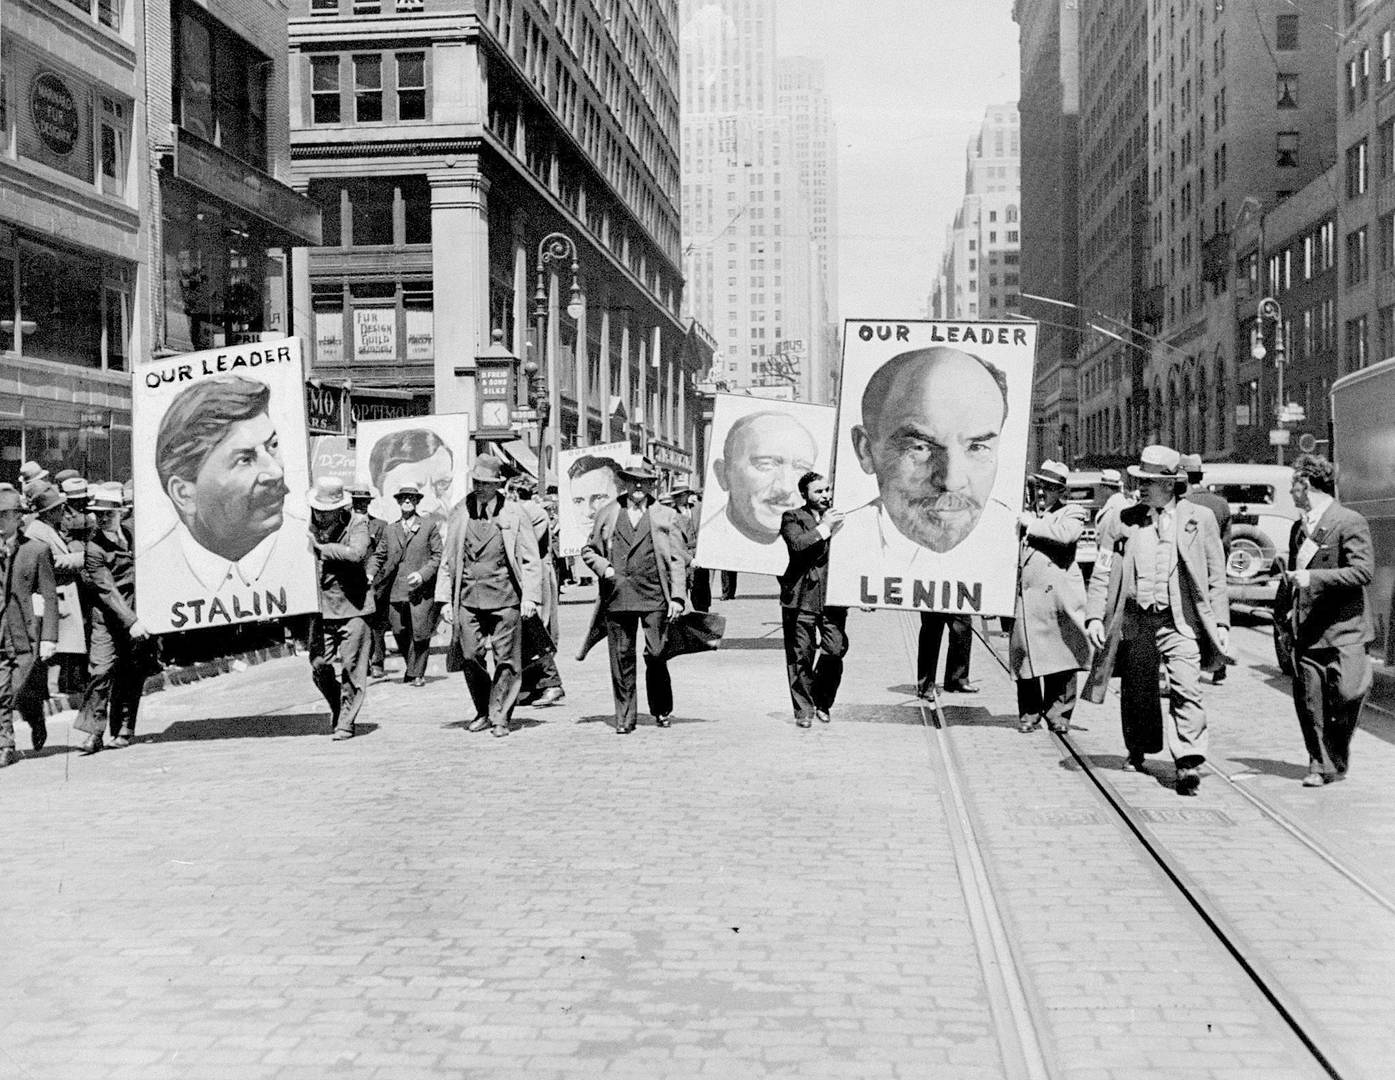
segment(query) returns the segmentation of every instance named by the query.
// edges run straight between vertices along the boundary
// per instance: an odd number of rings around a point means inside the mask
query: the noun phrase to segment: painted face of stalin
[[[951,551],[975,529],[993,488],[997,473],[1000,437],[1005,417],[1005,396],[991,372],[973,356],[953,349],[929,349],[901,362],[874,409],[853,432],[854,446],[863,471],[876,475],[884,508],[897,529],[913,542],[938,553]]]

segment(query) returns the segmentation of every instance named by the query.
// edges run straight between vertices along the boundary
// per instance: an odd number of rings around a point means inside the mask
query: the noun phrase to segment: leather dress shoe
[[[963,682],[950,685],[946,683],[945,691],[949,693],[955,693],[972,694],[980,692],[980,688],[970,682]]]
[[[1126,772],[1143,772],[1144,759],[1141,757],[1129,756],[1122,765],[1122,770]]]
[[[495,725],[492,729],[492,735],[495,737],[507,737],[510,733],[510,727],[506,724],[501,725]]]
[[[626,735],[632,733],[635,729],[634,724],[618,724],[614,730],[615,734],[620,735]]]
[[[1020,719],[1018,730],[1021,733],[1030,733],[1035,731],[1039,725],[1039,720],[1034,717]]]
[[[487,715],[478,715],[467,727],[467,731],[472,732],[481,732],[491,727],[491,721]]]
[[[661,715],[656,714],[654,718],[656,726],[660,728],[670,728],[672,725],[671,715],[667,714]]]
[[[102,750],[104,745],[102,737],[100,733],[92,733],[85,736],[79,747],[79,753],[84,756],[94,754]]]
[[[1311,772],[1306,776],[1302,782],[1303,786],[1310,787],[1320,787],[1333,782],[1338,778],[1335,775],[1330,777],[1320,772]]]
[[[824,709],[818,709],[815,714],[817,719],[821,722],[826,724],[831,722],[831,716],[828,710]]]
[[[0,768],[6,767],[22,760],[22,756],[17,749],[11,747],[0,751]]]
[[[561,701],[565,698],[565,691],[560,687],[550,687],[543,690],[541,694],[531,703],[539,707],[544,707],[554,705]]]
[[[332,741],[344,741],[354,738],[354,731],[346,729],[336,729],[332,735]]]
[[[131,738],[123,732],[113,737],[107,745],[111,748],[125,748],[131,745]]]
[[[48,734],[46,724],[43,718],[36,718],[31,724],[31,734],[32,748],[34,753],[41,751],[46,744]]]
[[[807,728],[811,727],[812,723],[811,719],[807,716],[797,716],[795,722],[797,727],[803,728]]]
[[[1071,727],[1067,722],[1066,724],[1052,723],[1048,722],[1048,729],[1052,734],[1065,735],[1069,733]]]
[[[420,688],[425,687],[426,681],[424,677],[417,677],[410,681],[411,686],[415,688]]]
[[[1196,794],[1200,783],[1200,774],[1196,768],[1178,768],[1176,780],[1176,789],[1179,795],[1191,796]]]

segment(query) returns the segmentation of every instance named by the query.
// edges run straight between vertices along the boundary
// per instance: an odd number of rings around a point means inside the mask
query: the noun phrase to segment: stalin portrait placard
[[[1013,614],[1018,548],[1016,520],[1022,507],[1036,333],[1032,323],[849,320],[845,326],[833,507],[847,515],[830,548],[828,603],[990,616]]]
[[[300,340],[291,338],[212,350],[145,363],[133,372],[132,430],[137,614],[153,633],[197,629],[308,613],[318,610],[317,569],[308,541],[308,511],[303,500],[309,487],[303,363]]]

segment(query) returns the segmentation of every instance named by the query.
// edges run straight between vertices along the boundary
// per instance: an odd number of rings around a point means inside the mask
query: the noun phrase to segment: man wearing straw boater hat
[[[1141,770],[1145,754],[1167,749],[1175,760],[1177,793],[1188,796],[1196,793],[1208,747],[1206,717],[1200,698],[1199,673],[1227,662],[1229,619],[1224,557],[1217,522],[1210,510],[1178,498],[1187,489],[1179,453],[1169,447],[1154,445],[1143,448],[1140,464],[1127,471],[1139,484],[1140,502],[1121,511],[1112,547],[1101,549],[1088,594],[1086,631],[1097,652],[1087,684],[1086,699],[1101,704],[1109,678],[1118,664],[1122,678],[1121,717],[1129,771]],[[1167,718],[1162,717],[1157,692],[1159,661],[1166,667],[1169,703]]]
[[[1064,501],[1069,481],[1068,465],[1048,459],[1031,478],[1044,505],[1040,516],[1027,509],[1020,516],[1019,584],[1009,645],[1009,662],[1016,681],[1020,732],[1033,732],[1043,720],[1052,732],[1067,732],[1077,697],[1077,672],[1087,667],[1091,652],[1085,629],[1086,583],[1074,556],[1087,517],[1084,508]]]
[[[470,476],[472,491],[451,512],[447,523],[444,555],[434,594],[454,628],[446,667],[463,672],[476,716],[466,729],[476,733],[490,728],[496,737],[507,736],[520,689],[523,654],[523,619],[536,614],[541,602],[542,576],[540,551],[533,528],[514,502],[504,498],[504,481],[500,459],[483,453],[477,457]],[[493,651],[494,675],[488,671],[488,653]]]
[[[311,511],[310,541],[317,560],[319,576],[319,613],[311,624],[309,653],[313,680],[330,707],[334,741],[351,740],[366,692],[371,643],[368,619],[375,609],[370,583],[378,571],[378,556],[370,543],[366,519],[353,513],[351,497],[339,477],[323,476],[316,479],[306,499]]]
[[[686,601],[686,556],[681,526],[674,511],[653,501],[658,475],[648,458],[632,454],[620,469],[621,499],[600,511],[581,556],[601,583],[596,609],[580,658],[603,637],[608,640],[617,734],[632,733],[637,721],[636,656],[638,632],[642,626],[645,636],[646,694],[648,706],[659,728],[670,728],[673,705],[672,685],[666,659],[660,655],[668,622],[682,612]]]

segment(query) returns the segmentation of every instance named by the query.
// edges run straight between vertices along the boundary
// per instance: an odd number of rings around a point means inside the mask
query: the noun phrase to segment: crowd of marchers
[[[1067,501],[1068,467],[1048,459],[1030,478],[1028,505],[1011,525],[1020,541],[1016,611],[1006,623],[1021,731],[1069,732],[1082,672],[1086,700],[1102,702],[1111,677],[1119,677],[1125,770],[1143,770],[1148,755],[1166,751],[1175,764],[1178,793],[1195,794],[1209,747],[1201,675],[1220,681],[1230,660],[1225,569],[1230,513],[1224,500],[1201,487],[1201,459],[1151,445],[1126,473],[1105,474],[1119,489],[1096,515],[1099,557],[1088,583],[1076,558],[1088,511]],[[371,492],[322,475],[306,494],[319,579],[320,610],[302,628],[315,684],[328,703],[334,739],[352,739],[372,681],[383,677],[388,630],[403,658],[405,684],[424,686],[431,639],[443,623],[451,629],[446,669],[463,673],[472,712],[467,729],[507,736],[518,704],[556,705],[566,697],[556,662],[559,592],[569,564],[558,556],[555,503],[538,498],[533,479],[481,454],[470,472],[470,492],[442,521],[417,515],[423,492],[409,483],[392,492],[401,516],[391,523],[370,515]],[[32,461],[21,469],[22,489],[0,485],[0,766],[15,763],[14,715],[28,723],[36,752],[47,740],[43,709],[55,665],[57,689],[80,698],[77,721],[83,755],[130,744],[153,652],[151,636],[136,615],[130,486],[89,483],[71,470],[51,476]],[[1372,633],[1366,594],[1373,567],[1369,526],[1336,501],[1335,468],[1321,456],[1304,455],[1293,468],[1292,495],[1301,515],[1291,532],[1275,614],[1276,643],[1289,675],[1313,787],[1342,780],[1371,674],[1365,649]],[[674,704],[668,662],[674,620],[709,603],[708,571],[695,567],[699,493],[684,489],[657,496],[658,472],[637,454],[619,467],[619,497],[596,513],[581,558],[598,581],[597,605],[579,654],[607,642],[617,735],[636,730],[638,653],[643,632],[646,706],[658,728],[670,727]],[[802,506],[785,511],[780,527],[789,562],[779,580],[787,679],[797,727],[831,722],[848,646],[847,609],[826,603],[828,554],[844,526],[826,477],[809,470],[797,482]],[[950,633],[944,691],[970,694],[968,619],[922,611],[918,660],[919,694],[936,699],[939,644]]]

